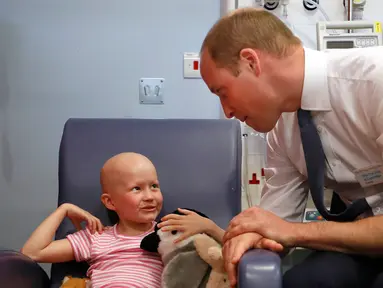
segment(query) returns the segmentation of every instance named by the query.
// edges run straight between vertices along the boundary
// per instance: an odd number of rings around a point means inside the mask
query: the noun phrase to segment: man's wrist
[[[291,223],[291,234],[288,240],[287,247],[293,248],[296,247],[304,246],[306,241],[308,240],[306,236],[310,234],[307,230],[311,227],[305,223]]]

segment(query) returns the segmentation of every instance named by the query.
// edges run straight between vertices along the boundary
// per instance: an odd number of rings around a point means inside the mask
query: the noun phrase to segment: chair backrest
[[[106,209],[100,201],[101,190],[99,180],[100,170],[106,160],[112,156],[121,152],[131,151],[140,153],[148,157],[156,166],[164,199],[163,209],[160,216],[170,213],[178,207],[194,208],[204,213],[220,226],[225,229],[232,218],[241,211],[241,131],[239,122],[235,120],[169,119],[69,119],[65,125],[61,141],[59,155],[59,194],[58,205],[69,202],[79,206],[100,218],[104,225],[112,224]],[[87,263],[69,263],[53,264],[51,272],[52,287],[56,287],[66,275],[83,277],[88,267]],[[66,218],[59,228],[56,234],[56,239],[61,239],[75,231],[70,221]]]

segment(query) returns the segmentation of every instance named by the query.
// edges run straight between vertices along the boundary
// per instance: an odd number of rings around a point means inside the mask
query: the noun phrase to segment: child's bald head
[[[137,222],[145,222],[154,220],[162,208],[162,195],[159,186],[156,169],[151,161],[146,157],[140,154],[131,152],[125,152],[116,155],[107,160],[101,170],[100,176],[100,180],[102,188],[102,193],[101,200],[107,208],[116,212],[120,219]]]
[[[151,161],[143,155],[137,153],[131,152],[125,152],[116,155],[107,160],[101,170],[100,179],[103,193],[112,193],[115,189],[115,187],[122,184],[121,182],[123,182],[134,176],[134,174],[138,172],[138,170],[153,170],[156,174],[155,168]]]

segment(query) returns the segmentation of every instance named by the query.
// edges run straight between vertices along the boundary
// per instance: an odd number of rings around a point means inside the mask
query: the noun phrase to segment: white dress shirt
[[[305,49],[305,71],[304,84],[301,105],[302,109],[312,111],[313,118],[321,139],[326,158],[325,186],[336,191],[346,204],[356,199],[365,197],[371,208],[371,212],[376,215],[383,213],[383,184],[362,188],[355,176],[355,170],[365,168],[375,164],[383,165],[383,47],[320,51]],[[260,206],[275,213],[289,221],[301,221],[306,207],[308,193],[307,172],[296,111],[292,113],[283,113],[275,128],[267,134],[267,167],[264,172],[266,181],[262,191]]]

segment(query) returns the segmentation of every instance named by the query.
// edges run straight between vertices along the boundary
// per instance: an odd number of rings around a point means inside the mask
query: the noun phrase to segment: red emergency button
[[[197,61],[193,61],[193,68],[194,70],[198,70],[199,64],[199,62]]]

